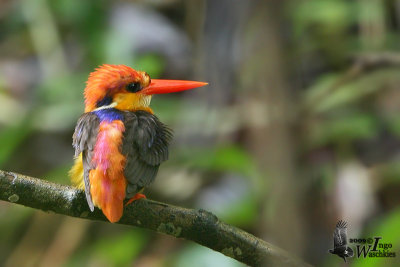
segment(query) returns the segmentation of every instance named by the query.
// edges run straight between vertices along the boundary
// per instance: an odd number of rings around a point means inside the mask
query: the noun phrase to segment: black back
[[[153,182],[158,170],[160,163],[168,159],[168,147],[172,137],[172,131],[164,124],[160,122],[156,116],[145,111],[137,111],[135,112],[124,112],[124,119],[125,129],[122,153],[126,156],[127,162],[124,171],[125,176],[128,182],[127,191],[127,198],[131,197],[142,188]]]
[[[348,245],[347,244],[347,223],[344,221],[340,220],[337,224],[333,234],[334,238],[334,249],[336,249],[340,247]]]

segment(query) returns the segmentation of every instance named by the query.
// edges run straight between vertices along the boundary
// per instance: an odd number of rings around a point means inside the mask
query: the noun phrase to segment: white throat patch
[[[116,102],[112,102],[110,105],[104,106],[99,107],[93,110],[94,111],[96,111],[106,109],[115,107],[117,104]]]

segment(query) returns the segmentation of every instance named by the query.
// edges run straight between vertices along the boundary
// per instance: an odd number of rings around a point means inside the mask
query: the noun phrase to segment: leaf
[[[182,150],[179,156],[180,161],[186,162],[189,166],[206,170],[219,171],[225,171],[236,172],[242,174],[246,176],[252,176],[257,175],[257,170],[255,162],[247,152],[243,149],[238,146],[232,145],[228,145],[219,147],[202,149],[191,148],[190,151],[186,150]]]
[[[17,125],[8,127],[0,132],[0,167],[4,165],[4,164],[12,154],[25,139],[29,136],[32,131],[32,129],[26,119]]]
[[[311,147],[327,145],[327,144],[341,142],[349,142],[355,140],[372,138],[377,135],[379,130],[378,121],[372,114],[356,112],[346,112],[340,116],[316,122],[309,127],[308,141]]]
[[[95,245],[94,252],[96,258],[102,259],[108,263],[113,266],[127,266],[135,259],[142,249],[146,246],[148,237],[145,232],[138,230],[131,230],[123,233],[117,236],[108,237],[98,241]]]
[[[333,76],[331,75],[322,78],[307,92],[305,105],[309,106],[310,104],[315,105],[310,108],[316,112],[314,113],[321,113],[330,111],[334,109],[343,108],[343,106],[353,104],[358,101],[360,101],[365,97],[377,92],[386,86],[386,84],[391,83],[397,84],[400,83],[400,73],[398,69],[386,69],[382,70],[379,70],[352,80],[332,90],[330,87],[334,86]],[[324,91],[329,93],[317,101],[313,101],[318,94],[324,94]],[[340,77],[336,78],[340,80]],[[319,91],[321,92],[314,92]]]
[[[183,267],[189,266],[192,267],[214,266],[225,267],[240,267],[245,265],[225,256],[221,254],[197,245],[190,245],[185,248],[182,251],[177,257],[174,264],[170,266]],[[225,253],[230,253],[230,249],[228,247]],[[232,254],[236,248],[232,248]]]

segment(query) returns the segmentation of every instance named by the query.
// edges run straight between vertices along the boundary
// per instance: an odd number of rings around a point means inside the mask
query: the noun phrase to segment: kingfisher
[[[173,135],[171,129],[160,121],[150,107],[152,95],[182,91],[207,85],[207,83],[194,81],[170,80],[152,79],[145,71],[139,71],[124,65],[113,65],[105,64],[100,66],[89,75],[84,92],[85,104],[85,111],[78,120],[73,136],[73,146],[75,150],[75,162],[69,173],[73,185],[85,191],[86,199],[90,210],[94,212],[94,207],[99,207],[110,222],[118,222],[123,215],[123,207],[136,199],[145,198],[141,191],[155,180],[160,164],[168,159],[168,148]]]

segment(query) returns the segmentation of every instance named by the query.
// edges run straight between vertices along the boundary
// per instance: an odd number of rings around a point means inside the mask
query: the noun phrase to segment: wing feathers
[[[90,190],[89,172],[93,167],[91,161],[97,137],[99,126],[99,118],[95,114],[91,113],[84,113],[78,120],[73,137],[73,146],[75,149],[75,154],[76,158],[82,152],[82,161],[84,172],[84,176],[85,192],[87,201],[91,211],[95,210],[94,209],[94,205],[91,197]]]
[[[125,112],[125,126],[126,128],[124,137],[123,152],[127,158],[127,164],[125,170],[125,176],[132,186],[128,185],[127,193],[131,195],[134,191],[143,187],[151,183],[157,174],[160,163],[168,159],[168,148],[170,141],[172,138],[172,132],[168,127],[159,121],[157,117],[150,113],[143,111],[137,111],[135,112]]]
[[[334,246],[335,248],[347,245],[347,223],[344,221],[340,220],[337,224],[334,233]]]

